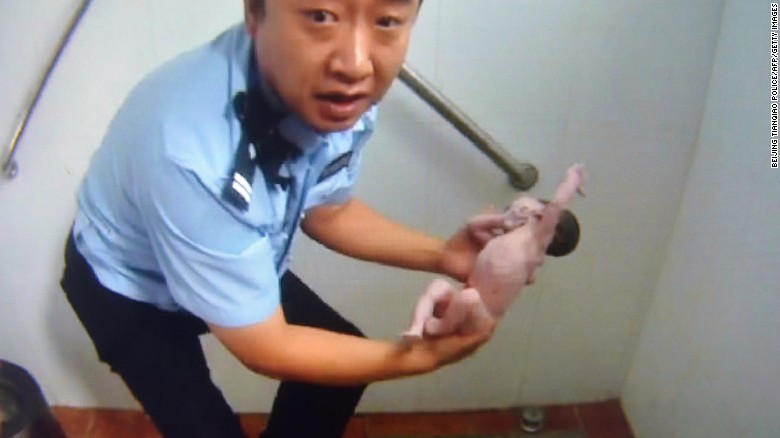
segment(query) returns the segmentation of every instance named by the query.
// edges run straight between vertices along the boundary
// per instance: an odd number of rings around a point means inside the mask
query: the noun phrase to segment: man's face
[[[287,106],[313,128],[322,133],[349,129],[371,105],[379,101],[388,89],[401,67],[407,50],[412,27],[416,19],[419,0],[266,0],[264,13],[254,14],[248,10],[246,17],[247,28],[256,45],[258,63],[263,75]]]

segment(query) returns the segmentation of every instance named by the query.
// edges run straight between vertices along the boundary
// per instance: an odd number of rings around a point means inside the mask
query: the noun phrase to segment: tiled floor
[[[514,409],[472,412],[395,414],[362,414],[355,417],[349,425],[344,438],[396,438],[405,437],[427,438],[500,436],[509,437],[530,436],[523,433],[520,427],[519,410]],[[597,403],[563,406],[553,406],[545,408],[544,430],[532,436],[552,438],[566,433],[575,434],[589,438],[633,438],[630,427],[617,400]],[[139,411],[99,409],[82,409],[63,407],[52,407],[53,411],[69,438],[161,438],[160,434],[146,417]],[[242,414],[241,422],[248,437],[256,437],[263,428],[267,417],[262,414]]]

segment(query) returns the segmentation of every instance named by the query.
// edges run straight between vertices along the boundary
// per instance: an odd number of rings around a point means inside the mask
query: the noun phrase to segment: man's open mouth
[[[367,97],[367,95],[362,93],[351,94],[337,93],[323,93],[317,95],[317,98],[326,101],[336,103],[351,103],[363,99]]]
[[[368,94],[362,93],[321,93],[314,96],[320,104],[321,114],[330,119],[339,120],[351,119],[356,117],[366,110],[366,101],[368,98]]]

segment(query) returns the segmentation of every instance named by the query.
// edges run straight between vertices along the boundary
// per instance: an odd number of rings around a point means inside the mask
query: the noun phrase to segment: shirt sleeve
[[[279,307],[279,281],[274,262],[274,252],[269,236],[262,229],[238,220],[221,199],[194,171],[173,162],[163,156],[146,177],[150,180],[144,183],[145,190],[138,194],[151,244],[172,297],[183,308],[210,323],[225,326],[242,326],[264,321]]]
[[[342,204],[351,198],[361,165],[363,148],[373,133],[370,128],[357,131],[353,131],[347,140],[335,141],[331,146],[326,163],[322,166],[316,182],[307,195],[304,207],[306,209],[325,204]]]
[[[358,174],[360,159],[360,150],[348,152],[349,156],[347,156],[348,162],[344,163],[343,167],[330,174],[320,176],[315,184],[308,193],[304,206],[304,210],[315,206],[325,204],[340,204],[346,202],[351,196]]]

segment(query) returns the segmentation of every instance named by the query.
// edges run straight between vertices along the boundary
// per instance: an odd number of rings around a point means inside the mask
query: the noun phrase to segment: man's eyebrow
[[[379,0],[383,3],[393,4],[400,5],[410,5],[415,1],[413,0]]]

